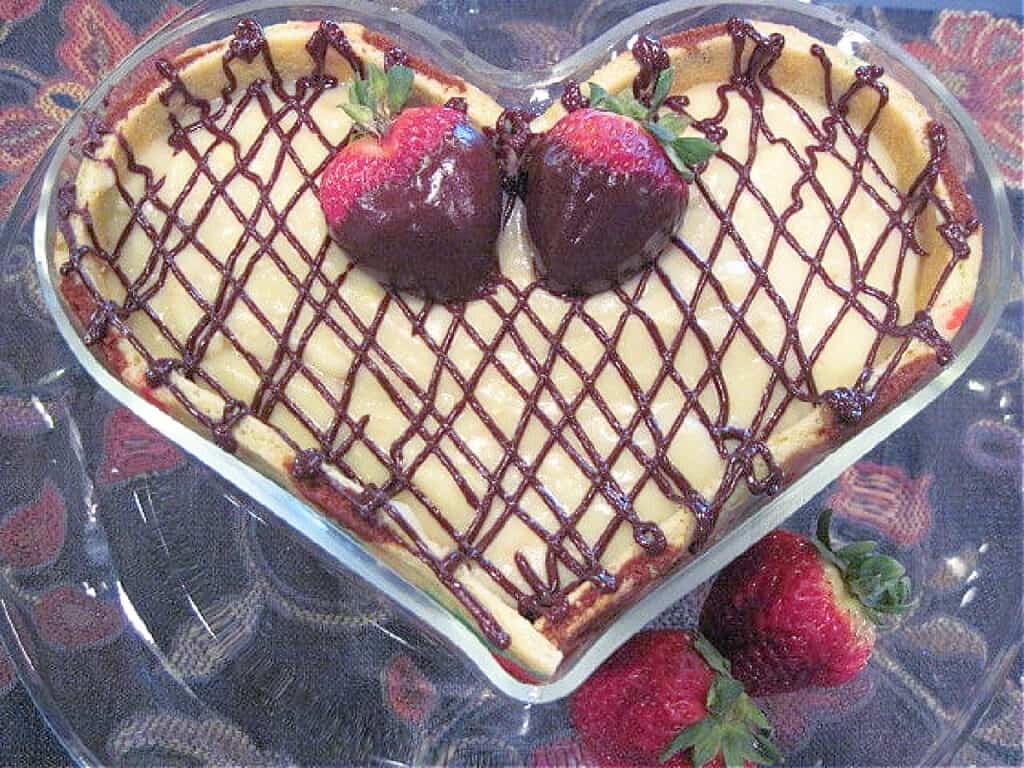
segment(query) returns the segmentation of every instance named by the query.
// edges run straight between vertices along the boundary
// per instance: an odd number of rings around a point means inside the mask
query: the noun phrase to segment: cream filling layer
[[[222,276],[208,256],[225,265],[234,253],[234,277],[247,273],[246,294],[293,351],[306,334],[301,371],[281,391],[324,432],[336,413],[308,378],[315,377],[337,401],[351,385],[348,414],[385,453],[405,437],[399,461],[408,468],[435,435],[445,461],[431,454],[411,477],[414,486],[458,532],[477,524],[483,536],[504,515],[500,497],[484,510],[471,504],[455,479],[459,475],[479,499],[505,454],[493,428],[512,441],[526,408],[522,392],[535,393],[542,418],[531,417],[515,446],[520,459],[535,470],[536,481],[488,544],[485,555],[511,581],[531,593],[514,558],[524,556],[536,573],[545,574],[548,545],[529,524],[552,532],[582,504],[592,484],[569,453],[586,454],[581,434],[601,457],[608,457],[641,407],[614,365],[598,365],[606,351],[594,328],[611,334],[628,309],[612,291],[592,297],[566,327],[545,382],[538,373],[571,303],[540,289],[530,292],[529,313],[521,312],[496,346],[494,362],[477,371],[484,357],[479,343],[492,344],[516,298],[501,286],[490,301],[471,301],[460,325],[444,307],[432,307],[418,330],[423,303],[409,296],[377,314],[388,293],[361,271],[330,241],[314,189],[305,185],[297,162],[310,172],[324,162],[329,148],[292,114],[281,123],[288,147],[275,132],[265,133],[265,115],[254,100],[240,115],[227,108],[218,128],[232,121],[229,143],[202,128],[188,136],[198,155],[207,155],[212,178],[199,174],[189,153],[169,147],[170,126],[132,153],[161,180],[158,196],[185,222],[197,223],[217,184],[225,187],[194,232],[206,251],[182,242],[183,230],[149,202],[140,211],[153,232],[166,229],[166,248],[179,248],[174,264],[210,305],[221,290]],[[772,411],[786,393],[746,333],[777,357],[786,339],[786,322],[767,290],[758,289],[744,315],[745,327],[722,349],[738,308],[756,281],[743,253],[766,268],[772,288],[791,311],[798,300],[810,267],[785,240],[778,240],[766,265],[775,227],[751,189],[741,189],[734,204],[733,233],[722,240],[709,271],[672,247],[659,260],[670,285],[648,279],[613,351],[647,395],[650,418],[666,433],[690,399],[671,379],[654,388],[664,359],[640,313],[647,316],[663,340],[672,340],[687,321],[672,293],[682,298],[717,354],[728,401],[728,425],[749,428],[767,389]],[[793,192],[801,171],[782,145],[759,138],[750,180],[778,216],[800,200],[787,231],[812,256],[818,252],[830,220],[824,203],[809,184]],[[250,405],[261,381],[250,360],[267,370],[279,344],[247,303],[238,300],[224,322],[247,356],[220,331],[211,338],[201,366],[236,399]],[[116,188],[112,170],[96,168],[93,189],[85,189],[101,246],[111,251],[123,236],[119,264],[131,280],[144,272],[153,244]],[[688,512],[650,480],[639,456],[652,457],[657,446],[648,424],[641,418],[627,449],[610,465],[611,480],[642,520],[661,522]],[[728,208],[741,179],[727,163],[715,157],[692,190],[680,237],[706,265],[723,227],[710,207]],[[846,289],[889,223],[888,214],[861,189],[842,216],[855,244],[853,252],[835,235],[821,248],[823,270]],[[817,391],[855,383],[877,335],[860,313],[848,311],[812,366]],[[667,459],[695,489],[712,498],[726,465],[696,408],[691,408],[668,448]],[[844,302],[816,276],[807,291],[795,330],[803,349],[813,351]],[[185,341],[206,313],[172,275],[149,303],[179,341]],[[533,282],[531,244],[518,208],[499,240],[501,272],[520,289]],[[438,554],[450,552],[454,541],[415,493],[405,490],[392,500]],[[767,93],[763,112],[771,131],[804,153],[816,140],[787,104]],[[343,141],[351,125],[338,104],[347,98],[342,87],[327,92],[309,112],[330,145]],[[747,159],[751,116],[744,100],[731,95],[722,150],[743,164]],[[839,206],[854,183],[850,169],[827,154],[816,154],[816,182],[833,206]],[[710,362],[693,328],[669,362],[689,389],[696,386]],[[901,252],[898,229],[881,244],[866,280],[890,295]],[[384,485],[391,473],[373,452],[356,439],[343,461],[365,484]],[[316,316],[308,302],[296,311],[299,289],[325,247],[320,276],[311,279],[311,298],[323,303],[335,284],[351,315],[330,299],[327,312],[349,343]],[[596,493],[574,526],[591,546],[616,518],[604,494]],[[129,323],[154,357],[177,357],[175,349],[143,312],[134,312]],[[307,448],[321,443],[283,404],[277,404],[267,420]],[[913,315],[918,257],[905,255],[897,296],[902,321]],[[628,526],[619,526],[601,558],[610,564],[640,551]],[[718,111],[715,83],[687,91],[696,118]],[[607,410],[587,395],[568,419],[564,408],[586,389],[579,374],[598,371],[594,385]],[[712,422],[724,407],[721,393],[708,384],[697,401]],[[438,348],[464,381],[477,376],[473,407],[459,408],[467,394],[435,352]],[[777,434],[809,413],[811,405],[794,400],[774,427]],[[122,285],[103,265],[91,265],[107,296],[122,299]],[[123,169],[119,178],[133,200],[142,199],[144,175]],[[514,495],[525,477],[514,465],[501,476],[500,488]],[[875,143],[870,153],[891,179],[896,171],[886,148]],[[354,352],[376,320],[375,345],[362,362]],[[819,126],[827,115],[824,103],[800,104]],[[267,207],[287,212],[287,233],[276,231]],[[883,303],[862,295],[859,301],[879,319],[885,314]],[[427,409],[420,431],[407,436],[411,414]],[[864,176],[892,206],[898,202],[867,170]],[[790,377],[800,370],[792,349],[781,361]],[[852,163],[855,148],[842,136],[837,149]],[[259,249],[266,239],[290,275]],[[267,88],[266,95],[274,111],[285,105]],[[559,425],[555,445],[544,452],[553,425]],[[639,285],[637,277],[623,288],[631,296]],[[564,583],[572,579],[564,564],[558,565]],[[387,372],[385,387],[371,370]],[[183,124],[196,118],[178,109]],[[440,426],[459,410],[446,432]],[[336,443],[350,436],[342,427]],[[247,173],[234,173],[242,160]]]

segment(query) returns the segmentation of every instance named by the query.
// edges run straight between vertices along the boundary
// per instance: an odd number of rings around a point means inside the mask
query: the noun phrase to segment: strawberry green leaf
[[[911,584],[905,568],[899,561],[878,551],[879,543],[872,541],[854,542],[834,551],[829,530],[832,517],[831,510],[824,510],[819,517],[814,543],[823,559],[833,564],[841,572],[847,589],[858,599],[860,611],[873,623],[881,624],[890,616],[899,616],[914,607]]]
[[[387,76],[381,68],[373,64],[367,64],[366,68],[369,94],[372,100],[372,107],[376,108],[379,105],[383,104],[387,94],[388,84],[388,80]]]
[[[647,119],[651,111],[650,109],[640,102],[630,93],[621,94],[617,97],[621,106],[622,111],[619,113],[639,121],[643,121]]]
[[[722,740],[722,754],[727,768],[743,768],[746,747],[751,741],[749,735],[742,730],[738,729],[731,729]]]
[[[617,100],[613,97],[601,86],[595,83],[589,83],[589,99],[591,108],[617,112],[617,109],[610,109],[607,105],[617,105]]]
[[[372,125],[374,121],[374,115],[371,108],[357,104],[342,104],[341,107],[358,127],[366,128]]]
[[[676,170],[685,180],[690,181],[694,178],[693,172],[676,152],[672,145],[663,145],[663,149],[668,157],[673,166]]]
[[[650,133],[663,145],[670,143],[674,140],[675,134],[669,128],[662,125],[661,123],[648,121],[644,123],[645,129]]]
[[[891,558],[875,557],[862,559],[855,573],[850,579],[851,584],[856,585],[856,591],[866,597],[878,595],[905,574],[905,570],[901,564]]]
[[[681,731],[664,751],[661,755],[659,759],[662,763],[666,762],[677,753],[692,748],[705,730],[711,727],[710,723],[706,720],[701,720],[694,724],[689,726]]]
[[[822,510],[817,521],[816,538],[824,547],[831,551],[832,547],[830,531],[833,514],[831,509],[826,508]]]
[[[733,677],[723,674],[718,674],[710,687],[707,699],[707,708],[714,713],[728,713],[744,693],[743,685]]]
[[[367,87],[367,82],[363,80],[357,80],[352,83],[349,92],[349,99],[352,104],[358,105],[366,107],[370,107],[371,103]]]
[[[721,745],[722,735],[719,729],[710,728],[703,732],[694,745],[692,753],[692,761],[694,768],[702,768],[713,761],[717,756],[721,750]]]
[[[748,759],[755,764],[768,765],[781,765],[784,761],[783,755],[775,743],[767,733],[756,734],[753,741],[754,745],[754,751],[748,754]]]
[[[742,756],[745,761],[753,764],[772,765],[777,765],[781,764],[782,760],[770,760],[758,749],[756,740],[751,740],[743,744],[742,751]]]
[[[670,112],[659,116],[657,124],[668,131],[672,136],[673,139],[681,135],[691,123],[690,119],[683,115]]]
[[[835,552],[837,557],[849,566],[854,566],[862,562],[873,552],[878,549],[878,543],[873,541],[860,541],[846,546]]]
[[[830,533],[831,522],[833,513],[831,509],[826,508],[820,513],[815,537],[811,540],[822,558],[837,568],[841,573],[845,572],[847,564],[839,558],[833,550]]]
[[[387,103],[389,111],[394,114],[401,110],[411,94],[414,78],[414,73],[408,66],[396,65],[390,68],[387,73]]]
[[[625,114],[626,108],[618,97],[609,95],[603,98],[600,103],[599,109],[621,115]]]
[[[683,137],[676,139],[673,143],[673,148],[687,166],[692,167],[705,162],[719,150],[719,146],[703,137]]]
[[[680,135],[692,122],[686,117],[672,112],[659,117],[657,111],[669,93],[675,73],[670,67],[660,73],[656,82],[651,107],[647,106],[636,99],[632,93],[624,91],[616,96],[611,95],[602,87],[595,83],[588,83],[589,102],[592,108],[628,117],[642,123],[644,127],[659,144],[677,172],[687,181],[694,179],[693,168],[704,162],[719,149],[717,145],[702,137],[684,137]]]
[[[354,81],[349,88],[349,104],[342,106],[355,123],[357,132],[365,132],[379,136],[383,134],[390,119],[401,110],[411,94],[414,78],[414,72],[406,66],[398,65],[389,68],[387,72],[373,64],[367,64],[364,78]]]
[[[893,585],[886,597],[888,598],[888,612],[895,614],[902,614],[913,608],[916,602],[911,599],[912,587],[909,577],[905,576]]]
[[[651,102],[651,110],[657,110],[669,94],[670,89],[674,79],[674,70],[671,66],[660,72],[656,82]]]
[[[648,108],[635,99],[631,93],[623,92],[616,96],[610,95],[600,86],[594,83],[589,83],[589,99],[591,107],[597,109],[629,117],[636,120],[641,121],[647,120],[651,112]]]
[[[769,732],[771,728],[770,724],[763,712],[753,701],[748,695],[741,698],[737,705],[740,714],[742,718],[748,721],[758,729],[765,732]]]
[[[728,661],[699,633],[693,633],[693,646],[715,674],[706,697],[706,714],[703,719],[680,731],[661,755],[661,762],[665,762],[678,752],[691,750],[691,762],[695,767],[708,765],[720,754],[727,765],[742,768],[744,760],[759,764],[778,764],[782,757],[771,739],[771,729],[767,718],[746,693],[741,683],[732,677]]]
[[[707,639],[702,633],[696,632],[693,637],[693,643],[694,647],[700,654],[711,669],[720,674],[725,675],[731,675],[731,667],[729,662]]]

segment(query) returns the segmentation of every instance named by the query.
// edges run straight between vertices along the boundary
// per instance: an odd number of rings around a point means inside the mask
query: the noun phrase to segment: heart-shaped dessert
[[[981,236],[962,186],[947,164],[944,132],[906,89],[880,71],[792,28],[732,21],[655,40],[641,38],[533,122],[356,24],[294,22],[266,28],[244,21],[234,35],[158,65],[161,82],[113,124],[90,123],[76,180],[62,190],[57,254],[64,298],[89,342],[128,386],[276,479],[353,533],[378,557],[469,621],[495,647],[540,677],[550,675],[580,638],[707,540],[719,512],[748,493],[771,494],[845,430],[900,398],[929,365],[944,363],[978,275]]]

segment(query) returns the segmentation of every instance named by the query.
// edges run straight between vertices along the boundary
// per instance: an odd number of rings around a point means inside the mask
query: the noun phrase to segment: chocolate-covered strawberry
[[[403,108],[412,90],[413,71],[397,64],[385,72],[371,65],[366,78],[351,85],[349,103],[342,105],[355,123],[353,137],[331,162],[320,179],[320,202],[333,238],[355,262],[389,286],[438,301],[462,300],[474,297],[497,267],[495,247],[500,228],[501,206],[500,174],[490,143],[469,122],[464,110],[438,106]]]
[[[642,104],[629,92],[614,97],[595,84],[589,86],[589,105],[571,111],[534,144],[526,161],[526,189],[527,225],[537,252],[536,269],[551,290],[571,294],[590,294],[614,287],[655,259],[664,250],[684,216],[692,170],[718,150],[716,145],[699,136],[681,136],[690,123],[684,116],[662,109],[673,79],[672,68],[660,71],[650,105]]]

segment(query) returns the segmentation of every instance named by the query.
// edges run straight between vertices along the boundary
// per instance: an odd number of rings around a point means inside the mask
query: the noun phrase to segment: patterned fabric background
[[[398,741],[425,761],[458,763],[474,751],[474,735],[447,740],[467,712],[455,706],[460,693],[437,685],[438,675],[422,666],[423,650],[382,654],[366,648],[367,631],[388,625],[387,610],[372,598],[335,600],[339,579],[322,574],[294,545],[201,496],[188,458],[104,395],[96,394],[95,423],[76,425],[105,447],[99,455],[72,457],[94,478],[96,498],[149,511],[160,510],[159,493],[187,499],[188,525],[162,520],[162,530],[182,538],[159,543],[169,551],[192,554],[178,566],[189,594],[209,597],[198,622],[148,615],[146,621],[169,637],[166,665],[212,699],[231,689],[242,669],[252,697],[229,708],[239,722],[276,717],[278,730],[294,729],[293,737],[275,736],[275,744],[293,744],[296,750],[278,754],[231,722],[193,718],[181,708],[145,709],[109,686],[126,619],[111,599],[73,581],[66,566],[72,534],[89,558],[90,531],[73,530],[68,488],[56,479],[19,469],[19,450],[46,431],[36,404],[4,393],[21,382],[18,370],[0,359],[0,464],[16,470],[17,481],[0,492],[0,575],[20,588],[47,651],[68,658],[68,679],[93,688],[94,705],[119,726],[106,736],[106,749],[113,760],[162,762],[168,755],[202,762],[247,764],[290,761],[308,734],[288,718],[313,706],[322,716],[314,739],[332,739],[370,722],[378,733],[365,737]],[[881,448],[843,474],[824,496],[847,523],[876,530],[909,557],[945,535],[932,524],[944,511],[982,507],[1020,514],[1020,305],[1018,296],[984,357],[980,389],[957,388]],[[0,218],[5,217],[53,135],[103,74],[186,4],[126,0],[0,0]],[[901,10],[853,6],[845,10],[872,25],[899,32],[908,50],[932,69],[973,115],[1005,174],[1018,224],[1024,183],[1022,20],[981,10]],[[481,21],[474,0],[439,0],[459,32],[472,35],[484,55],[501,64],[513,59],[540,66],[562,58],[588,26],[608,23],[585,3],[563,15],[561,5],[527,2]],[[0,765],[66,764],[70,759],[45,728],[0,646]],[[788,752],[796,752],[869,704],[878,678],[865,674],[852,688],[769,702],[769,713]],[[996,701],[956,757],[955,765],[1021,765],[1021,666],[1018,660]],[[985,657],[986,637],[952,616],[938,615],[895,638],[937,659]],[[357,658],[371,670],[355,707],[295,698],[318,687],[301,676]],[[957,589],[976,564],[978,550],[964,546],[962,555],[918,576],[935,595]],[[554,724],[546,744],[527,757],[531,765],[573,765],[583,758],[564,725]],[[141,534],[137,551],[115,552],[125,585],[144,584],[156,556]],[[944,425],[950,441],[922,467],[917,436],[937,433],[936,420]],[[15,281],[31,267],[27,256],[22,263],[5,264],[0,280]],[[321,643],[293,644],[295,626],[315,627]],[[390,0],[389,5],[416,12],[428,5],[422,0]],[[950,692],[950,701],[935,701],[938,710],[953,712],[963,692]],[[474,718],[501,703],[485,695],[474,711]],[[203,562],[203,552],[235,552],[221,563]],[[677,621],[696,604],[691,599],[662,621]],[[898,662],[881,654],[874,663],[889,673]],[[50,417],[69,405],[58,398],[46,404]],[[229,489],[220,489],[219,504],[237,503]]]

